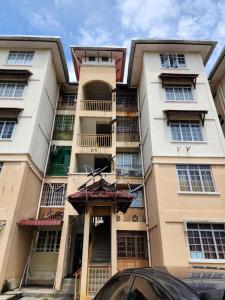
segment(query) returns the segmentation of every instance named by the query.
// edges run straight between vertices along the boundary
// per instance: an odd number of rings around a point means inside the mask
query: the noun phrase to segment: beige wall
[[[32,231],[20,228],[17,224],[21,219],[35,218],[38,202],[41,184],[41,180],[40,179],[29,166],[28,162],[5,162],[0,177],[0,220],[6,220],[6,226],[1,234],[0,269],[0,288],[1,288],[4,280],[7,279],[12,285],[12,287],[17,286],[21,278],[29,252],[32,236]]]
[[[162,163],[153,164],[152,171],[147,180],[146,187],[148,198],[147,197],[150,217],[150,233],[151,247],[152,265],[162,265],[178,267],[183,266],[187,266],[194,262],[190,260],[189,249],[185,231],[185,222],[189,221],[204,222],[224,222],[225,218],[225,188],[224,184],[225,172],[225,160],[219,164],[217,160],[210,159],[208,164],[211,164],[212,173],[216,189],[215,193],[179,193],[179,185],[176,170],[176,166],[172,160],[166,164]],[[200,159],[194,163],[206,163]],[[182,162],[177,159],[178,164]],[[195,265],[199,263],[195,261]],[[159,252],[162,248],[162,253]]]

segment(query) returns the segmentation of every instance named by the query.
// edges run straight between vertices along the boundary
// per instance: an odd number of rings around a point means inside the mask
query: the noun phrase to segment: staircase
[[[93,236],[93,240],[92,255],[90,262],[96,264],[109,264],[111,260],[111,239],[110,228],[109,224],[101,223],[103,224],[100,224],[94,228]]]

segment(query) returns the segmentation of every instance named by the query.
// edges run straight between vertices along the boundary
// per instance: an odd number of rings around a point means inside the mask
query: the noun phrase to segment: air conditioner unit
[[[132,222],[138,222],[139,220],[138,216],[136,215],[132,215]]]

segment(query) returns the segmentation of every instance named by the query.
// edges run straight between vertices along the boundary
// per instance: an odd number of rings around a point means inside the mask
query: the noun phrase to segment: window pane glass
[[[3,123],[5,124],[4,125],[2,130],[1,137],[3,139],[10,139],[12,135],[13,130],[15,123],[14,121],[7,121]]]
[[[3,97],[5,92],[6,84],[4,83],[0,83],[0,97]]]
[[[181,141],[182,139],[181,134],[180,127],[178,123],[172,123],[170,124],[171,128],[172,136],[172,140],[177,141]]]
[[[18,52],[17,55],[16,64],[23,64],[24,62],[25,56],[25,52]]]
[[[14,96],[14,92],[16,87],[16,84],[12,83],[8,83],[6,87],[4,96],[7,97],[12,97]]]
[[[17,84],[16,87],[14,95],[14,97],[22,97],[24,88],[26,86],[23,84]]]
[[[10,51],[7,62],[9,64],[14,64],[17,56],[17,53],[13,51]]]
[[[190,128],[189,123],[180,123],[181,130],[182,134],[183,141],[192,141],[192,137]]]

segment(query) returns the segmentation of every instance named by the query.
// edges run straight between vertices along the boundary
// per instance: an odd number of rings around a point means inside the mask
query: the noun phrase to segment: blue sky
[[[214,53],[207,66],[207,71],[211,68],[219,54],[225,44],[225,0],[1,0],[0,22],[0,34],[21,35],[52,35],[61,36],[68,64],[71,80],[75,80],[69,45],[112,45],[128,47],[128,54],[131,38],[166,38],[189,39],[205,39],[214,40],[219,42]]]

